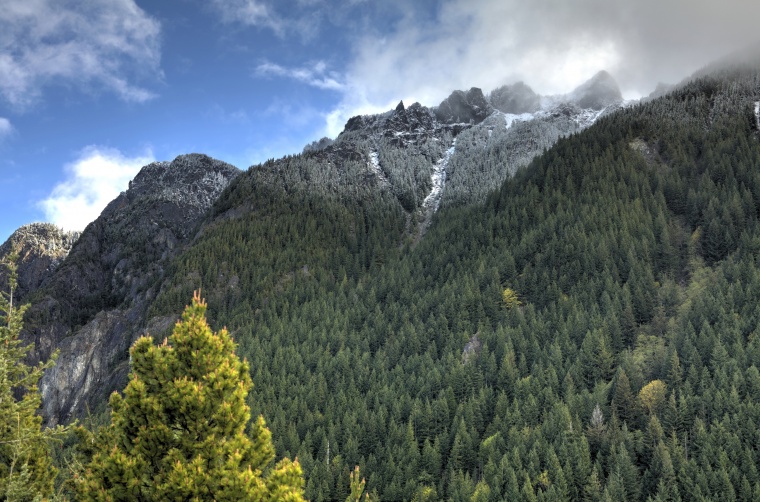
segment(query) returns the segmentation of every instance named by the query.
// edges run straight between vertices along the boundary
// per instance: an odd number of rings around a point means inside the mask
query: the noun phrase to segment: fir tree
[[[0,383],[0,497],[4,500],[33,500],[51,495],[57,471],[51,464],[48,439],[60,430],[41,430],[42,418],[35,414],[40,405],[40,395],[36,386],[44,369],[52,365],[52,361],[31,367],[22,361],[34,345],[22,345],[19,335],[23,325],[23,316],[28,306],[17,307],[14,303],[14,294],[17,284],[16,254],[12,252],[2,263],[7,267],[9,291],[0,293]]]
[[[252,385],[247,362],[239,360],[234,352],[235,344],[225,328],[214,334],[205,321],[206,303],[196,294],[169,339],[157,347],[148,336],[140,338],[131,349],[132,367],[131,379],[122,396],[115,392],[111,398],[112,424],[102,432],[102,447],[94,456],[78,487],[82,500],[273,500],[302,501],[303,480],[299,463],[284,459],[273,468],[268,466],[275,456],[270,433],[261,416],[252,426],[249,435],[244,432],[251,416],[245,400]]]

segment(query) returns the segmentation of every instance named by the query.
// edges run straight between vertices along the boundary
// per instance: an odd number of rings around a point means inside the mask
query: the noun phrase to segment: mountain
[[[123,385],[126,377],[128,348],[137,336],[143,333],[146,327],[145,312],[156,293],[155,285],[172,259],[195,235],[196,228],[220,193],[239,173],[238,168],[202,155],[192,154],[177,157],[174,161],[153,163],[143,167],[128,188],[105,208],[100,216],[83,231],[62,261],[27,299],[33,304],[27,316],[27,338],[35,343],[35,358],[45,360],[56,350],[61,351],[55,367],[47,372],[40,383],[44,415],[51,424],[69,421],[75,413],[100,407],[111,391]],[[170,326],[174,319],[154,320],[153,325]]]
[[[254,383],[252,411],[267,416],[279,454],[299,457],[307,477],[307,495],[314,500],[345,500],[350,466],[359,465],[381,500],[410,500],[425,493],[435,499],[469,500],[477,493],[508,500],[608,498],[614,500],[721,498],[733,491],[756,494],[758,456],[753,446],[760,389],[758,324],[760,225],[760,146],[755,108],[759,65],[688,80],[661,98],[599,114],[566,98],[543,99],[545,107],[522,118],[496,110],[480,123],[449,120],[420,105],[400,106],[382,115],[352,118],[341,135],[324,148],[255,166],[237,178],[213,207],[198,238],[171,264],[150,314],[176,313],[199,283],[206,289],[213,322],[233,329],[240,353],[250,360]],[[562,126],[572,131],[532,156],[527,165],[498,161],[495,151],[509,157],[517,146],[531,153],[537,137],[528,132]],[[429,220],[421,209],[432,188],[437,166],[446,169],[439,207]],[[498,188],[470,194],[468,187],[493,182]],[[510,290],[522,305],[503,301]],[[422,237],[414,229],[430,221]]]
[[[595,110],[601,110],[611,105],[622,101],[622,96],[619,88],[616,82],[610,74],[605,71],[601,71],[588,81],[580,86],[571,93],[574,101],[582,108],[589,108]]]
[[[52,261],[21,259],[21,293],[32,292],[27,338],[36,344],[35,359],[47,359],[54,350],[61,350],[57,364],[40,383],[44,415],[51,424],[65,422],[99,405],[112,390],[122,387],[127,369],[127,349],[134,339],[145,332],[164,333],[176,319],[164,305],[171,296],[173,310],[197,286],[191,278],[176,284],[163,283],[167,269],[173,270],[175,258],[200,235],[213,232],[219,224],[213,219],[198,227],[227,185],[238,177],[238,169],[200,154],[193,154],[145,166],[130,184],[80,236],[67,236],[67,247]],[[603,113],[581,109],[571,98],[555,99],[550,106],[519,115],[501,112],[509,93],[534,106],[538,96],[522,83],[484,95],[481,90],[455,91],[437,107],[428,108],[416,103],[378,115],[352,117],[339,137],[310,145],[302,155],[287,157],[250,171],[238,182],[226,201],[218,201],[211,215],[237,221],[257,207],[249,194],[265,192],[276,199],[296,196],[320,200],[358,204],[365,219],[347,225],[365,227],[364,239],[373,240],[372,254],[387,255],[405,239],[420,240],[439,208],[479,202],[515,171],[562,136],[583,129]],[[221,212],[240,191],[247,193],[245,202]],[[377,230],[365,221],[386,220]],[[585,86],[595,90],[598,76]],[[357,235],[345,236],[346,241],[357,240]],[[282,268],[273,257],[272,268]],[[241,279],[232,273],[233,284]]]
[[[310,500],[346,500],[352,466],[360,465],[368,486],[382,500],[442,499],[649,500],[750,499],[760,494],[755,443],[760,397],[760,309],[760,174],[760,59],[696,74],[661,97],[636,104],[623,103],[607,74],[599,74],[567,96],[538,96],[519,84],[485,94],[476,90],[455,92],[438,107],[402,104],[383,114],[351,118],[338,138],[316,142],[295,155],[253,166],[244,172],[200,155],[149,166],[82,234],[65,259],[27,298],[34,303],[26,323],[42,357],[58,346],[63,355],[41,384],[50,423],[104,408],[107,393],[124,385],[130,341],[145,331],[160,339],[199,286],[209,303],[209,320],[215,328],[228,327],[249,364],[255,386],[248,400],[253,414],[266,416],[279,456],[298,457],[304,470]]]
[[[17,299],[22,301],[29,293],[37,290],[50,278],[64,259],[79,236],[79,232],[66,232],[52,224],[40,223],[35,223],[19,227],[0,248],[0,256],[4,257],[13,252],[18,254],[17,268],[18,278],[18,285],[15,293]],[[7,279],[3,268],[0,272],[0,283],[5,284]]]

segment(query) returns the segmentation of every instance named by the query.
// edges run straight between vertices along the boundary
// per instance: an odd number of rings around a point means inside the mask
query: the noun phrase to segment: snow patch
[[[431,181],[432,187],[430,192],[424,200],[422,206],[424,211],[432,211],[433,214],[438,210],[445,184],[447,166],[451,157],[454,153],[456,144],[455,138],[451,147],[447,150],[442,158],[436,163],[431,176]]]
[[[505,113],[504,117],[506,125],[506,129],[508,129],[517,121],[532,121],[535,117],[535,113],[527,113],[517,114]]]
[[[367,164],[368,168],[377,176],[382,186],[383,185],[389,185],[390,183],[380,167],[379,158],[378,153],[372,150],[369,155],[369,161]]]
[[[583,129],[588,127],[595,123],[596,120],[606,111],[606,107],[601,110],[583,109],[580,114],[574,117],[573,119],[580,128]]]
[[[754,108],[757,124],[758,130],[760,130],[760,101],[758,101],[754,103]]]

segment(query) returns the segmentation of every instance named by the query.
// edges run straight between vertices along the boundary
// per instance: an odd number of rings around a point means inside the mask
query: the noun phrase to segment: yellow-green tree
[[[505,288],[502,293],[502,299],[507,309],[511,309],[519,306],[523,303],[519,299],[517,293],[513,289],[509,288]]]
[[[648,411],[650,415],[654,414],[664,402],[667,390],[666,385],[662,380],[653,380],[644,386],[639,393],[639,400],[643,407]]]
[[[2,264],[7,268],[8,290],[0,293],[0,500],[32,500],[49,496],[53,490],[53,485],[57,472],[51,463],[48,441],[55,431],[41,429],[42,418],[35,414],[41,404],[37,385],[42,373],[52,362],[30,366],[24,363],[24,359],[34,345],[23,345],[19,337],[23,324],[23,317],[27,306],[17,306],[14,297],[17,282],[16,255],[11,253]]]
[[[253,423],[249,435],[245,430],[250,418],[250,411],[245,401],[252,384],[247,363],[235,356],[235,344],[225,328],[214,334],[205,320],[206,303],[196,294],[169,338],[157,347],[148,336],[140,339],[131,348],[132,372],[123,397],[116,392],[111,396],[112,422],[101,434],[101,445],[78,484],[79,495],[84,500],[130,500],[303,501],[303,477],[298,462],[285,459],[271,467],[274,454],[270,433],[262,417]]]

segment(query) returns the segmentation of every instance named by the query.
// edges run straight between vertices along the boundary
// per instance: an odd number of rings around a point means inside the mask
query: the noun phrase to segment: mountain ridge
[[[145,317],[170,260],[196,236],[197,228],[226,186],[240,174],[234,167],[201,154],[180,155],[171,162],[155,162],[143,167],[130,183],[129,188],[110,203],[97,220],[88,226],[78,239],[61,269],[56,270],[34,299],[27,339],[36,343],[35,358],[46,359],[56,346],[62,350],[57,367],[48,372],[41,383],[44,416],[55,424],[81,413],[86,403],[94,403],[122,382],[126,372],[123,357],[131,341],[150,325],[152,331],[164,331],[172,321],[171,316]],[[419,241],[440,207],[453,199],[458,204],[474,203],[563,134],[579,130],[581,109],[565,103],[538,117],[542,127],[530,129],[536,117],[513,118],[496,110],[478,88],[466,92],[455,91],[448,102],[448,116],[416,103],[407,107],[400,103],[395,109],[379,115],[352,117],[339,137],[301,155],[285,158],[257,168],[257,183],[285,187],[287,193],[316,190],[324,196],[376,200],[382,205],[396,204],[407,213],[404,234]],[[481,151],[480,140],[496,137],[492,144],[499,145],[502,131],[518,132],[516,144],[535,144],[515,163],[496,175],[467,177],[478,181],[478,189],[468,189],[462,178],[468,164],[482,162],[462,155],[469,150]],[[469,145],[457,151],[456,140],[464,132]],[[457,199],[446,193],[454,188],[468,195]],[[544,140],[536,138],[535,131],[548,132]],[[510,153],[519,150],[510,145]]]

